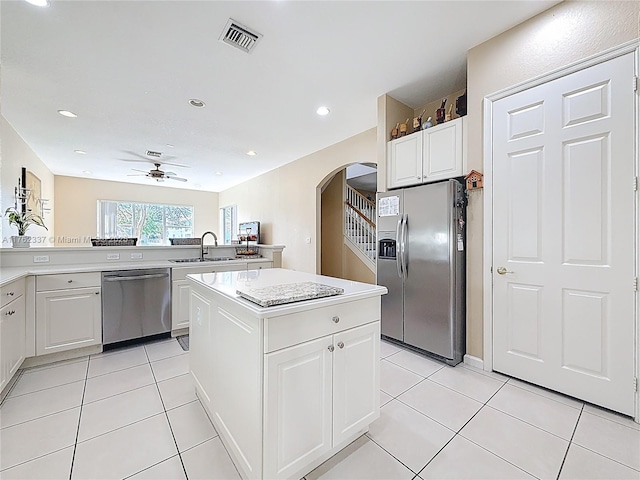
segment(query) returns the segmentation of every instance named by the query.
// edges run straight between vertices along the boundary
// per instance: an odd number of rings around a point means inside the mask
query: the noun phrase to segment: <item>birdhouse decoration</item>
[[[483,174],[475,170],[471,170],[471,172],[465,177],[466,183],[466,191],[474,190],[483,188]]]

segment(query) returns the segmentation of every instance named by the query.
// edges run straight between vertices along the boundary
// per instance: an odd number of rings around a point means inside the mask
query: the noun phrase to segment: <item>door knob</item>
[[[513,271],[509,271],[504,267],[498,267],[497,269],[497,273],[501,275],[510,274],[514,273]]]

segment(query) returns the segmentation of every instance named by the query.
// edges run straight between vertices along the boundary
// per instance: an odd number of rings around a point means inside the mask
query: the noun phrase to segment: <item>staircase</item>
[[[376,250],[376,207],[375,203],[369,200],[349,185],[345,183],[345,225],[344,230],[345,242],[371,270],[375,272]]]

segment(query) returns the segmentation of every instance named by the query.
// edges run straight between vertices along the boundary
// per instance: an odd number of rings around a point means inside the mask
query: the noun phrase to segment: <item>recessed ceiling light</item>
[[[222,172],[218,171],[216,171],[215,174],[216,175],[220,176],[221,174],[222,176]]]
[[[26,0],[27,2],[35,6],[42,7],[48,7],[50,4],[48,0]]]
[[[85,151],[81,150],[75,150],[73,151],[77,154],[84,155],[87,153]]]
[[[246,154],[250,156],[256,156],[258,152],[251,150],[246,153]]]
[[[199,184],[194,184],[193,186],[197,188],[200,188],[202,185],[198,183]]]
[[[189,102],[189,104],[195,107],[200,108],[204,107],[205,105],[206,104],[202,101],[198,99],[190,99]]]
[[[58,113],[63,116],[71,118],[76,118],[77,116],[76,114],[70,111],[64,110],[58,110]]]
[[[320,106],[316,111],[317,114],[323,116],[325,116],[329,114],[330,113],[330,109],[329,108],[325,106]]]
[[[170,148],[174,148],[176,146],[172,144],[166,144],[166,146]]]
[[[91,175],[92,173],[91,171],[85,170],[81,173],[88,175]]]

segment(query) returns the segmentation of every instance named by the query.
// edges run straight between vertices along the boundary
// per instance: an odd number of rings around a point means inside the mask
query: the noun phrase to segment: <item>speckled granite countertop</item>
[[[267,307],[320,298],[342,294],[344,293],[344,289],[314,282],[302,282],[300,283],[294,283],[270,286],[261,288],[250,288],[242,287],[236,291],[239,295],[263,307]]]

